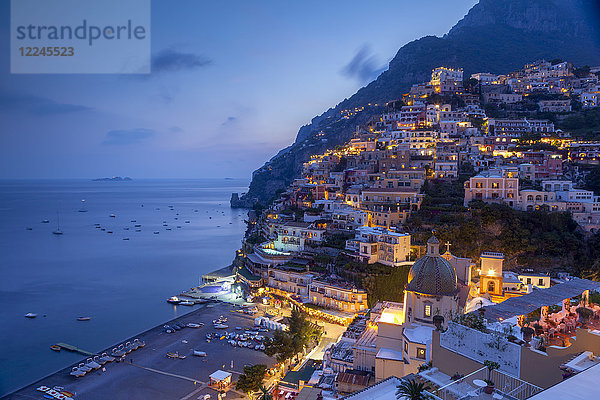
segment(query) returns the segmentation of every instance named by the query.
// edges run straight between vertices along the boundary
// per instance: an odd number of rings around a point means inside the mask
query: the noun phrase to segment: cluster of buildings
[[[568,63],[539,61],[507,75],[475,74],[466,83],[461,69],[437,67],[428,82],[413,86],[403,99],[387,103],[386,111],[358,127],[350,142],[314,156],[303,165],[302,173],[261,215],[252,220],[237,265],[237,276],[251,294],[283,297],[310,314],[349,326],[344,334],[325,351],[322,367],[311,366],[310,383],[295,384],[294,390],[325,398],[327,393],[350,399],[374,399],[409,376],[432,386],[431,398],[477,398],[482,392],[475,381],[496,380],[495,398],[523,399],[542,394],[546,388],[560,383],[565,372],[575,374],[600,362],[600,307],[589,302],[589,291],[600,289],[598,284],[563,274],[553,278],[530,270],[504,271],[504,254],[485,251],[476,261],[451,254],[449,242],[442,253],[439,241],[432,236],[424,247],[415,245],[403,227],[408,217],[422,207],[427,179],[454,180],[461,174],[472,175],[464,184],[464,207],[475,201],[503,204],[524,212],[539,210],[568,212],[587,231],[600,230],[600,197],[578,186],[586,166],[600,165],[600,142],[581,142],[558,130],[550,120],[525,117],[487,118],[486,103],[503,104],[507,109],[519,111],[531,96],[541,94],[536,113],[570,113],[576,100],[584,107],[596,107],[592,94],[598,91],[598,72],[582,73]],[[403,289],[403,302],[370,303],[367,291],[337,276],[334,261],[341,253],[367,269],[373,264],[408,269],[408,282]],[[579,308],[590,308],[598,317],[593,329],[582,323],[571,328],[574,312],[570,299],[577,298]],[[345,110],[339,117],[348,118],[362,109]],[[531,142],[542,145],[533,150]],[[488,371],[490,363],[498,366]]]
[[[534,165],[530,164],[522,164],[517,167],[508,167],[486,170],[471,178],[464,183],[465,192],[464,205],[468,206],[471,201],[477,200],[489,203],[498,203],[505,204],[513,208],[524,211],[540,210],[569,212],[577,223],[586,230],[594,232],[600,228],[600,196],[596,196],[593,191],[576,188],[571,180],[561,179],[544,179],[539,176]],[[525,178],[538,183],[538,187],[522,189],[519,186],[520,179]]]
[[[539,112],[568,112],[572,110],[570,96],[575,96],[584,108],[598,107],[598,96],[600,92],[600,83],[597,74],[600,68],[592,68],[588,71],[577,71],[571,63],[559,61],[552,62],[541,60],[527,65],[522,68],[507,75],[498,75],[487,73],[477,73],[470,76],[481,84],[484,102],[509,104],[521,102],[523,98],[535,94],[561,95],[565,98],[558,97],[548,100],[542,100],[538,102]]]
[[[379,302],[366,314],[358,314],[338,340],[327,348],[320,366],[311,366],[307,379],[281,393],[299,398],[310,393],[321,399],[339,398],[352,399],[394,398],[397,387],[403,380],[409,379],[427,383],[429,398],[491,398],[502,399],[553,398],[544,396],[573,379],[600,369],[600,306],[590,301],[590,292],[600,290],[600,283],[563,275],[555,278],[529,271],[515,272],[503,271],[503,254],[490,252],[483,253],[477,263],[453,255],[449,250],[449,243],[442,254],[438,240],[433,236],[427,242],[425,255],[411,264],[402,303]],[[585,323],[574,323],[572,327],[561,328],[561,321],[571,321],[577,307],[589,308],[593,316]],[[478,384],[485,379],[495,383],[491,393],[496,397],[485,394]],[[497,366],[488,371],[489,362]]]

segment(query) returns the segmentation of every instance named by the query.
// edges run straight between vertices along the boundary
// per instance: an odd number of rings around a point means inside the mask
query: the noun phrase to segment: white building
[[[355,238],[346,241],[346,250],[350,251],[357,259],[364,261],[370,264],[377,262],[384,264],[384,265],[397,266],[405,264],[409,260],[410,250],[410,234],[392,232],[385,228],[368,227],[364,226],[356,229]]]

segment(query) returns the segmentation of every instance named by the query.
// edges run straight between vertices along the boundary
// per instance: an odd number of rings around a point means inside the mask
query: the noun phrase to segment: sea
[[[248,181],[237,179],[201,179],[197,180],[144,180],[122,181],[62,180],[0,181],[0,397],[78,361],[83,356],[65,351],[55,352],[48,347],[59,342],[71,344],[91,352],[96,352],[189,311],[190,307],[174,307],[166,302],[167,298],[199,284],[202,275],[231,264],[245,231],[246,210],[229,208],[230,193],[247,191]],[[90,316],[90,321],[76,321],[79,316]],[[24,318],[27,313],[39,314],[35,319]],[[59,228],[63,235],[53,234]]]

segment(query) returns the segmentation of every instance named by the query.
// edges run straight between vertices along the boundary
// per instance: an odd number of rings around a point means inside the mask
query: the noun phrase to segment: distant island
[[[133,180],[129,177],[124,177],[116,176],[114,177],[110,177],[98,178],[92,180],[94,181],[131,181]]]

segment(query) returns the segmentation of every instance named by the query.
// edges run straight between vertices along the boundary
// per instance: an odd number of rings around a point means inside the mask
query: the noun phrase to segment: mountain
[[[443,37],[427,36],[411,42],[402,47],[391,61],[388,69],[375,80],[321,115],[314,118],[311,123],[300,128],[295,143],[281,151],[263,166],[254,172],[249,191],[238,203],[231,205],[248,206],[257,201],[266,203],[275,195],[276,191],[284,188],[300,173],[303,163],[309,159],[310,155],[319,153],[349,140],[357,125],[365,122],[373,115],[382,111],[381,103],[401,97],[413,84],[429,80],[431,70],[439,66],[462,67],[466,77],[476,72],[507,73],[518,69],[530,62],[541,59],[562,59],[577,65],[600,65],[600,2],[596,0],[481,0]],[[364,106],[362,111],[342,120],[340,111]]]

